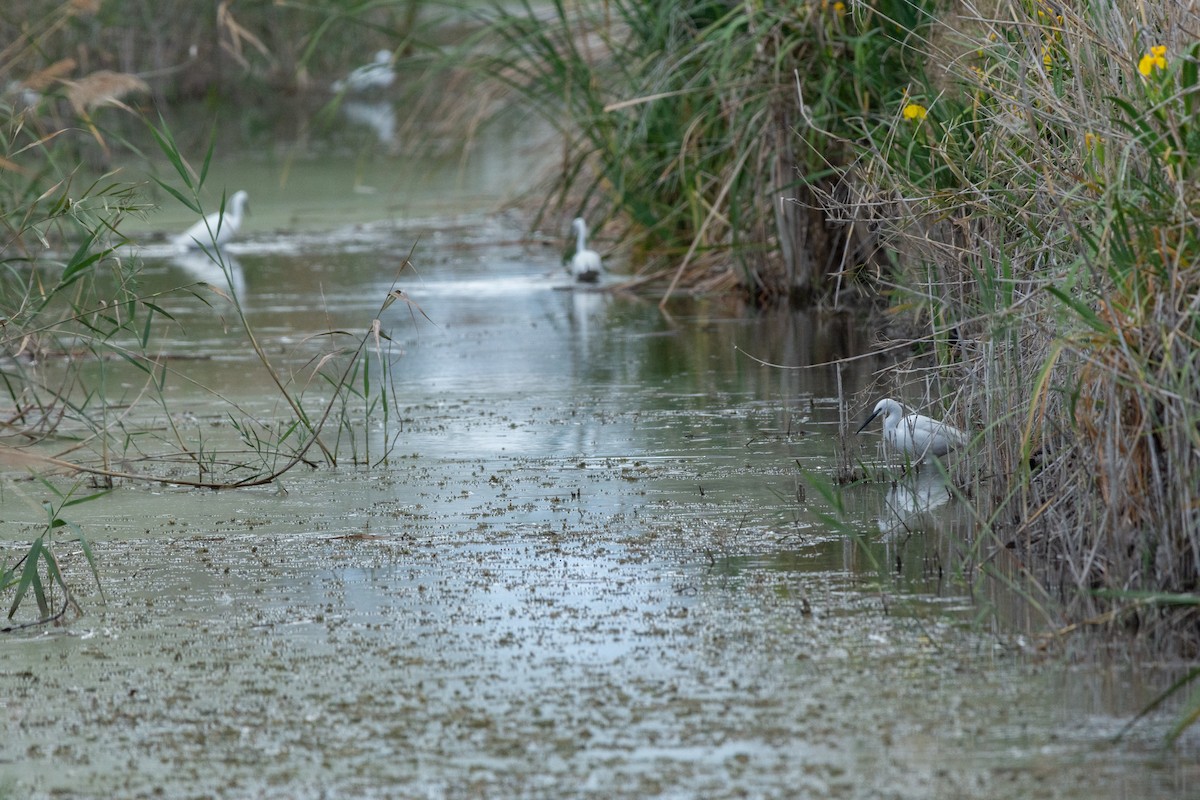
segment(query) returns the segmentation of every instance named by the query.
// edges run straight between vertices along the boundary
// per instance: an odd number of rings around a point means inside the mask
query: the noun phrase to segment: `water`
[[[929,471],[914,480],[857,487],[847,493],[846,527],[830,524],[831,507],[800,473],[833,474],[845,397],[861,397],[876,364],[783,371],[755,363],[819,364],[866,349],[867,336],[842,320],[782,311],[754,312],[720,300],[680,300],[661,313],[655,299],[574,289],[560,268],[558,245],[526,239],[517,218],[435,208],[432,215],[277,234],[264,225],[231,249],[241,281],[236,290],[265,350],[289,376],[327,348],[326,329],[366,330],[413,247],[415,268],[397,279],[420,313],[395,303],[380,320],[391,336],[396,416],[367,437],[374,466],[297,468],[269,487],[227,493],[130,484],[68,513],[92,539],[102,573],[103,600],[70,544],[60,551],[85,615],[63,627],[6,637],[0,650],[0,682],[8,731],[0,747],[0,795],[19,797],[1030,797],[1187,797],[1196,789],[1197,736],[1164,753],[1156,743],[1171,714],[1158,714],[1118,746],[1109,740],[1153,692],[1154,675],[1124,666],[1071,666],[1040,656],[1033,635],[970,624],[990,611],[965,588],[981,555],[966,514]],[[217,441],[228,435],[229,402],[248,415],[283,408],[221,297],[176,299],[160,340],[175,372],[167,393],[179,426]],[[38,528],[43,488],[13,479],[3,484],[3,538],[11,555]],[[147,251],[146,289],[191,283],[203,269]],[[137,419],[162,425],[161,412],[147,405]],[[873,459],[875,434],[851,444]],[[258,219],[281,217],[267,202]]]

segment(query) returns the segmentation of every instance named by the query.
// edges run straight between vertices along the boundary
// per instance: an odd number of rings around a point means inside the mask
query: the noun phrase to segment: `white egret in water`
[[[231,240],[241,226],[244,214],[247,210],[248,194],[244,191],[237,191],[228,199],[223,210],[214,212],[192,226],[174,240],[177,249],[184,251],[203,247],[210,248],[214,245],[221,247]]]
[[[877,403],[872,413],[855,433],[859,433],[878,416],[882,415],[883,437],[887,445],[904,453],[911,463],[921,463],[927,456],[942,457],[952,449],[963,446],[968,439],[964,432],[944,422],[919,414],[905,414],[903,406],[895,400],[884,398]]]
[[[587,231],[586,224],[583,218],[574,218],[572,225],[577,237],[576,250],[570,261],[570,271],[577,281],[591,283],[598,281],[601,270],[601,259],[598,253],[587,248]]]
[[[373,62],[359,67],[351,71],[347,77],[333,82],[331,86],[332,90],[339,93],[343,91],[360,92],[387,88],[395,81],[395,71],[391,63],[392,53],[386,50],[381,50],[375,53]]]

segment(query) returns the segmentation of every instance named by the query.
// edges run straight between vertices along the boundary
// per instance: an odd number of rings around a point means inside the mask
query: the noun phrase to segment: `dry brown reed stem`
[[[44,92],[57,81],[62,79],[76,68],[76,61],[72,58],[63,58],[46,67],[31,74],[21,80],[21,87],[37,92]]]
[[[66,96],[75,113],[81,117],[86,117],[91,110],[104,105],[120,105],[123,98],[135,93],[149,93],[150,89],[146,82],[134,75],[106,70],[98,70],[77,80],[63,80],[67,88]]]

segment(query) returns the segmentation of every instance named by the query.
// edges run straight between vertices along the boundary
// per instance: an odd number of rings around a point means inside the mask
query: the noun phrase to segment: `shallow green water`
[[[381,320],[394,339],[396,415],[367,438],[377,466],[295,470],[271,488],[219,493],[128,485],[70,512],[94,542],[106,596],[101,600],[69,543],[61,551],[85,614],[62,627],[0,640],[0,689],[8,731],[0,744],[0,794],[16,797],[1189,797],[1198,783],[1196,735],[1163,753],[1155,738],[1171,718],[1160,714],[1118,746],[1109,739],[1152,692],[1132,667],[1073,666],[1039,656],[1031,637],[969,624],[988,613],[955,576],[978,555],[965,516],[927,471],[919,482],[860,486],[846,494],[848,524],[866,543],[827,523],[828,505],[799,473],[832,474],[845,402],[869,404],[870,367],[781,371],[757,365],[745,352],[775,363],[814,364],[864,350],[869,338],[840,321],[786,312],[757,313],[716,302],[682,300],[662,314],[653,299],[569,288],[555,247],[526,241],[514,219],[459,214],[286,235],[254,230],[230,250],[242,279],[240,297],[264,347],[285,368],[321,353],[323,329],[366,329],[392,285],[396,265],[416,243],[415,266],[399,283],[429,320],[394,305]],[[221,298],[177,301],[163,343],[179,374],[167,391],[178,426],[216,438],[227,435],[227,407],[184,377],[257,414],[279,406]],[[0,487],[7,558],[36,532],[44,488],[11,476]],[[189,283],[204,269],[151,249],[144,281],[152,289]],[[874,440],[865,434],[851,446],[874,459]]]

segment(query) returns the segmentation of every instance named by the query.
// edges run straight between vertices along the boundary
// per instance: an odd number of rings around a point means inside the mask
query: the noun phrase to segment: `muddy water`
[[[847,528],[828,523],[829,506],[799,475],[834,471],[842,396],[858,396],[870,369],[780,371],[759,366],[744,353],[791,365],[823,362],[864,349],[866,338],[839,320],[684,300],[662,313],[652,299],[568,287],[555,248],[528,242],[514,221],[483,216],[362,226],[303,236],[252,235],[233,249],[240,298],[267,351],[284,366],[304,363],[321,345],[308,337],[328,328],[365,329],[391,287],[396,265],[416,243],[416,270],[399,283],[428,318],[395,304],[382,319],[393,339],[396,414],[363,440],[377,465],[295,470],[271,488],[219,493],[128,485],[69,512],[92,539],[102,572],[102,599],[67,542],[61,552],[85,615],[62,628],[5,637],[0,656],[6,734],[0,744],[0,796],[25,797],[1107,797],[1192,797],[1200,776],[1197,736],[1164,753],[1156,744],[1169,715],[1156,717],[1117,747],[1108,740],[1153,690],[1130,667],[1075,667],[1039,657],[1030,637],[970,624],[989,610],[969,598],[959,574],[975,551],[964,516],[933,478],[858,488],[847,496]],[[253,412],[278,406],[222,299],[177,301],[164,345],[182,375]],[[44,490],[30,482],[4,482],[2,534],[10,554],[37,529]],[[181,379],[169,391],[178,424],[221,437],[228,407]],[[145,285],[160,289],[194,280],[203,266],[151,255]]]

